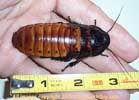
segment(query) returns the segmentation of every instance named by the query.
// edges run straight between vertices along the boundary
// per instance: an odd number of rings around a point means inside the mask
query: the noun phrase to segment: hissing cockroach
[[[108,34],[98,27],[93,25],[90,26],[73,23],[43,23],[45,24],[40,23],[39,24],[29,25],[22,27],[16,32],[14,34],[12,40],[13,44],[15,48],[29,56],[47,57],[50,58],[61,60],[68,61],[74,58],[79,59],[84,58],[90,56],[95,56],[100,54],[107,48],[110,43],[110,38]]]
[[[64,71],[68,66],[72,66],[79,62],[84,58],[91,56],[103,55],[102,52],[106,49],[107,49],[110,43],[110,38],[108,34],[108,33],[112,28],[116,22],[116,21],[108,32],[103,31],[103,30],[95,25],[87,25],[79,24],[75,22],[72,22],[69,20],[68,19],[69,23],[64,23],[60,22],[54,23],[41,23],[29,25],[21,27],[18,31],[14,33],[12,40],[13,46],[23,53],[29,56],[43,57],[55,59],[55,60],[68,61],[74,58],[77,60],[73,62],[72,62],[68,65],[61,71]]]

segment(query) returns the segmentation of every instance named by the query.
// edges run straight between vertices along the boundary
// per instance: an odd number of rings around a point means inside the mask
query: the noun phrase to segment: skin
[[[124,69],[117,61],[111,52],[105,50],[104,53],[110,57],[99,56],[87,58],[83,60],[94,67],[91,68],[82,63],[80,63],[71,68],[69,68],[62,72],[60,71],[70,62],[62,62],[44,58],[32,58],[37,62],[44,66],[43,68],[37,65],[25,55],[20,52],[15,48],[12,45],[11,41],[13,33],[19,29],[22,26],[30,24],[38,23],[43,22],[41,23],[50,22],[65,22],[63,19],[59,18],[56,14],[52,12],[54,10],[59,13],[65,17],[70,16],[71,20],[84,24],[93,25],[96,18],[97,22],[97,25],[105,31],[107,31],[112,25],[115,22],[107,16],[101,9],[94,4],[87,0],[21,0],[23,1],[17,0],[9,0],[8,2],[5,0],[1,0],[0,3],[0,66],[1,64],[0,71],[0,77],[9,77],[15,74],[40,74],[63,73],[84,73],[107,72],[111,72],[132,71],[136,71],[130,67],[128,63],[134,61],[138,57],[139,53],[139,46],[130,34],[120,25],[116,24],[112,30],[109,34],[111,39],[111,42],[109,48],[117,55],[124,66]],[[109,91],[101,91],[95,92],[97,91],[79,92],[68,92],[75,97],[75,94],[92,96],[96,94],[106,95],[110,97],[111,96],[117,96],[117,100],[130,100],[129,91],[125,90],[113,90]],[[54,94],[61,96],[68,94],[63,92],[55,93]],[[50,93],[46,94],[40,94],[43,95],[53,95]],[[71,98],[68,100],[74,100],[77,98]],[[48,70],[45,69],[50,69]]]

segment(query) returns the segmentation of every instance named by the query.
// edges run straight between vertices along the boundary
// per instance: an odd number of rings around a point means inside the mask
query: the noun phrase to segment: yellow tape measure
[[[139,89],[139,72],[131,72],[127,73],[102,73],[84,74],[67,74],[49,75],[16,75],[11,78],[10,83],[11,94],[18,93],[39,93],[48,92],[67,91],[75,91],[100,90],[119,89]]]

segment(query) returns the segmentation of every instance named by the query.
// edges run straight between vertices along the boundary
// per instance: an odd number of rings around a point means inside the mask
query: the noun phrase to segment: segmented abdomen
[[[12,41],[14,46],[22,52],[30,56],[34,56],[49,57],[65,57],[67,56],[69,52],[80,52],[81,45],[80,44],[81,34],[80,27],[76,26],[73,27],[72,24],[56,23],[38,23],[40,24],[29,25],[22,27],[13,35]]]

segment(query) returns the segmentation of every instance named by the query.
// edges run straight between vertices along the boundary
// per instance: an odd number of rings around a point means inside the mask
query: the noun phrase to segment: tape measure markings
[[[71,91],[96,90],[122,89],[139,89],[139,72],[131,72],[127,73],[102,73],[84,74],[67,74],[49,75],[16,75],[11,78],[11,81],[15,83],[11,83],[11,89],[11,93],[32,93],[49,92],[66,91]],[[21,85],[24,83],[24,88],[14,88],[12,84],[17,85]],[[13,80],[23,80],[26,82],[22,82],[16,81],[18,82],[12,81]],[[34,84],[33,82],[31,85],[29,84],[29,80],[33,80]],[[33,87],[31,87],[32,85],[33,83]],[[30,88],[28,87],[30,86]]]

